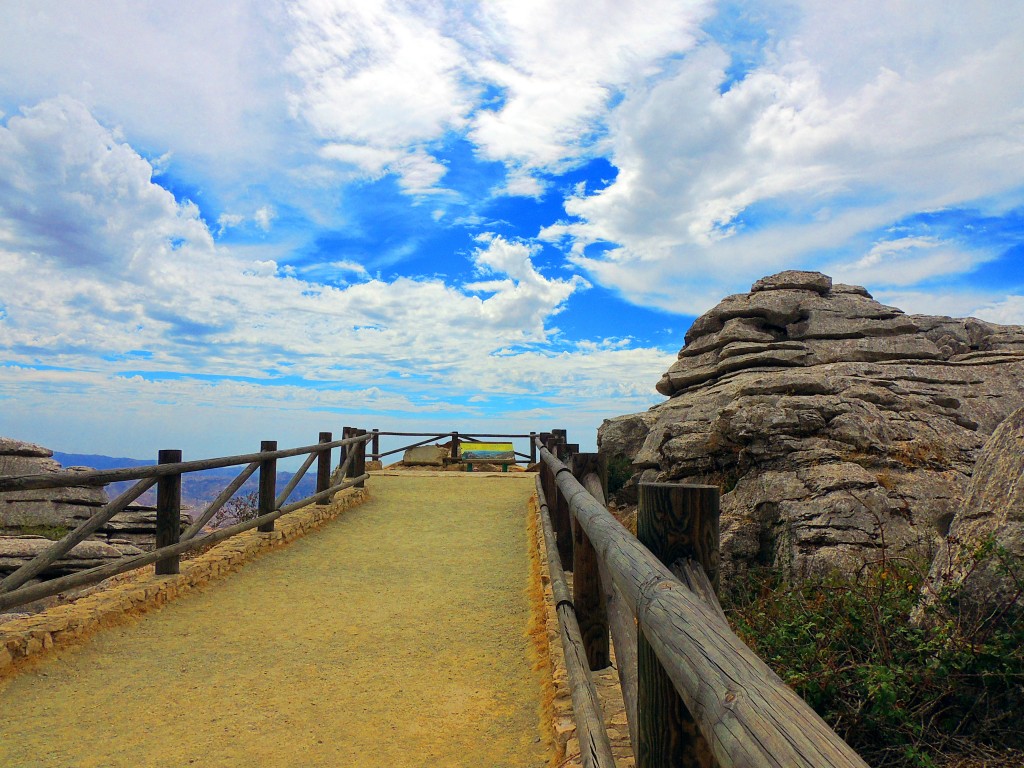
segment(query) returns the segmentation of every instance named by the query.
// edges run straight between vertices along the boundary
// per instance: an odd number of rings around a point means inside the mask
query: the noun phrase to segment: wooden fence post
[[[717,486],[658,483],[641,483],[639,489],[638,540],[671,570],[678,570],[689,558],[699,563],[716,589],[718,584],[719,544],[719,490]],[[641,630],[638,634],[638,742],[636,746],[637,768],[660,768],[670,766],[685,766],[697,768],[715,768],[717,764],[707,743]]]
[[[354,446],[357,451],[352,463],[354,477],[360,477],[365,473],[367,441],[364,440]],[[353,436],[363,436],[367,435],[367,430],[363,429],[356,429]],[[361,488],[365,487],[365,481],[359,481],[354,487]]]
[[[339,466],[343,464],[347,458],[349,453],[352,449],[351,445],[341,446]],[[347,439],[351,437],[353,432],[353,428],[345,426],[342,430],[342,439]],[[344,474],[343,480],[353,476],[353,468],[351,463],[350,463]]]
[[[592,670],[604,669],[610,665],[608,614],[606,610],[597,554],[582,527],[573,520],[573,600],[577,619],[583,640],[588,662]],[[571,468],[573,474],[582,485],[587,475],[594,474],[600,478],[603,489],[607,488],[605,457],[595,453],[577,453],[571,457]]]
[[[259,490],[258,515],[261,516],[273,512],[275,507],[276,487],[276,458],[267,458],[260,461],[259,476]],[[277,441],[261,441],[260,452],[277,451]],[[257,531],[262,532],[271,532],[275,530],[274,520],[258,525]]]
[[[372,460],[379,460],[378,456],[380,452],[379,439],[379,429],[372,429],[372,443],[371,450]]]
[[[451,433],[450,457],[453,462],[459,460],[459,447],[460,445],[459,434],[456,430]]]
[[[180,507],[181,503],[181,473],[161,476],[157,484],[157,513],[155,539],[155,548],[158,549],[178,543],[181,531]],[[155,561],[155,575],[171,575],[179,573],[180,555],[173,555]],[[158,457],[158,464],[180,463],[182,459],[182,452],[178,450],[159,450]]]
[[[555,530],[560,561],[564,571],[571,571],[573,566],[573,547],[571,514],[569,508],[568,501],[557,486],[552,476],[553,495],[549,503],[549,509],[552,513],[553,526]],[[564,436],[556,436],[552,438],[554,442],[554,456],[565,464],[569,459],[569,453]]]
[[[317,475],[316,492],[319,493],[327,490],[330,485],[331,463],[331,448],[319,451],[317,461]],[[332,441],[332,432],[320,432],[318,442],[321,443],[328,443]]]
[[[536,442],[537,433],[532,431],[529,434],[529,460],[530,464],[535,464],[537,460],[537,451]]]

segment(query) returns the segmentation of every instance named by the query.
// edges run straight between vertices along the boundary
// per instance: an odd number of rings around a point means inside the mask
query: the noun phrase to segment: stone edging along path
[[[57,646],[65,646],[82,640],[101,627],[113,625],[168,602],[198,586],[228,574],[265,552],[282,546],[318,528],[345,510],[360,504],[369,498],[368,489],[350,488],[336,494],[330,505],[311,505],[277,519],[274,532],[263,534],[251,529],[219,543],[192,559],[182,560],[179,575],[156,576],[151,566],[108,580],[110,585],[71,602],[52,607],[33,615],[0,624],[0,678],[16,673],[25,663]]]
[[[547,562],[546,547],[540,521],[540,515],[536,493],[529,501],[529,533],[534,563],[543,591],[543,605],[534,605],[534,611],[542,611],[542,616],[535,617],[544,624],[534,636],[540,654],[547,657],[547,672],[551,679],[551,690],[545,691],[544,702],[546,711],[543,716],[550,719],[552,740],[555,748],[555,754],[551,763],[552,768],[579,768],[583,766],[560,631]],[[614,663],[614,649],[612,651],[613,666],[592,674],[611,744],[616,768],[634,768],[635,764],[621,691]],[[567,577],[571,583],[572,574],[568,573]]]

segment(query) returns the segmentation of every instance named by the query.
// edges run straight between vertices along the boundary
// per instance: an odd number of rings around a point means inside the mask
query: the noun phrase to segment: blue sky
[[[588,448],[603,418],[647,408],[663,399],[653,391],[694,317],[766,274],[789,268],[822,270],[911,312],[974,315],[997,322],[1024,324],[1024,8],[1017,3],[825,2],[380,2],[335,0],[178,2],[8,0],[0,24],[0,433],[66,451],[150,457],[160,448],[181,447],[191,457],[250,450],[263,438],[297,445],[343,425],[411,429],[529,430],[562,426]]]

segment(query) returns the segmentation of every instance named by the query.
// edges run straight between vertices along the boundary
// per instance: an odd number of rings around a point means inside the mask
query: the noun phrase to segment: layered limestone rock
[[[0,533],[6,534],[17,533],[25,527],[42,526],[52,528],[73,527],[75,520],[81,521],[91,516],[109,500],[102,488],[84,486],[76,487],[10,492],[0,492]],[[0,437],[0,475],[27,475],[56,473],[64,471],[60,464],[52,458],[53,452],[41,446]],[[67,471],[74,471],[87,469],[75,467]]]
[[[120,546],[113,546],[105,542],[88,540],[75,546],[65,555],[50,566],[40,574],[42,580],[55,578],[116,561],[125,556],[142,554],[142,550],[125,543]],[[37,536],[24,536],[20,537],[0,537],[0,578],[3,578],[46,550],[53,544],[52,540]]]
[[[957,589],[965,602],[964,607],[984,616],[1001,613],[1012,602],[1020,603],[1019,593],[1024,583],[1024,407],[1010,415],[995,431],[982,450],[967,488],[966,500],[953,519],[949,534],[933,563],[929,576],[929,592],[936,595],[944,588]]]
[[[0,492],[0,535],[22,537],[26,532],[32,534],[40,529],[49,529],[48,535],[59,535],[80,525],[108,503],[108,497],[103,488],[90,486],[23,491]],[[104,543],[110,548],[128,554],[138,553],[140,549],[151,550],[155,544],[156,512],[155,507],[133,504],[110,520],[91,537],[91,541]],[[52,451],[42,446],[0,437],[0,475],[27,475],[87,471],[87,467],[62,468],[52,457]],[[183,530],[189,523],[188,516],[183,514]]]
[[[849,570],[880,556],[883,547],[890,554],[913,550],[929,556],[938,548],[962,502],[978,451],[997,425],[1024,402],[1024,327],[992,325],[978,320],[909,315],[875,301],[863,287],[836,284],[820,273],[788,271],[757,281],[749,294],[732,296],[695,321],[677,358],[657,386],[670,399],[646,412],[607,420],[599,431],[600,451],[632,461],[636,480],[721,483],[723,572],[757,563],[782,565],[794,573],[837,567]]]

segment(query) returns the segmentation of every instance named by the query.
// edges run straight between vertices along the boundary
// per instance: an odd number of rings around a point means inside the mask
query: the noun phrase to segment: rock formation
[[[755,563],[782,565],[795,575],[810,569],[855,569],[863,562],[910,550],[930,555],[939,547],[964,497],[979,450],[997,425],[1024,402],[1024,328],[966,319],[912,315],[876,302],[863,287],[835,284],[821,273],[788,271],[757,281],[749,294],[730,296],[693,323],[677,359],[657,385],[670,399],[648,411],[606,421],[599,430],[599,449],[613,459],[631,461],[634,480],[721,483],[723,573]]]
[[[101,541],[87,540],[75,546],[64,556],[40,574],[42,580],[55,578],[120,560],[123,556],[142,554],[142,550],[125,543],[116,547]],[[54,541],[38,536],[19,536],[17,537],[0,537],[0,578],[4,577],[46,550]]]
[[[931,591],[937,594],[943,587],[958,588],[967,609],[982,615],[989,615],[1003,610],[1016,599],[1020,609],[1020,593],[1024,586],[1024,407],[1010,415],[996,430],[981,451],[968,486],[964,503],[953,519],[947,539],[933,562],[929,576]]]
[[[81,485],[67,488],[49,488],[0,493],[0,535],[8,537],[31,537],[27,541],[37,540],[40,529],[48,529],[48,535],[58,535],[80,525],[109,501],[102,487]],[[134,504],[101,527],[87,544],[103,544],[107,549],[94,547],[87,552],[82,549],[81,558],[83,563],[99,557],[107,557],[118,551],[124,554],[137,554],[140,550],[152,550],[156,543],[157,508]],[[0,436],[0,475],[24,475],[68,471],[86,471],[90,467],[71,467],[64,469],[52,458],[53,452],[40,445]],[[16,552],[28,552],[34,545],[15,545],[7,541],[1,557],[12,562],[19,556]],[[69,552],[69,557],[73,560],[79,556]],[[189,524],[184,515],[182,526]],[[0,565],[0,575],[5,566]]]
[[[86,519],[107,503],[108,499],[102,488],[82,486],[78,487],[0,493],[0,534],[18,533],[23,528],[31,526],[58,528],[73,525],[72,521]],[[54,473],[63,471],[61,465],[52,458],[53,452],[41,446],[0,437],[0,475],[21,475]],[[70,468],[70,472],[86,468]]]

